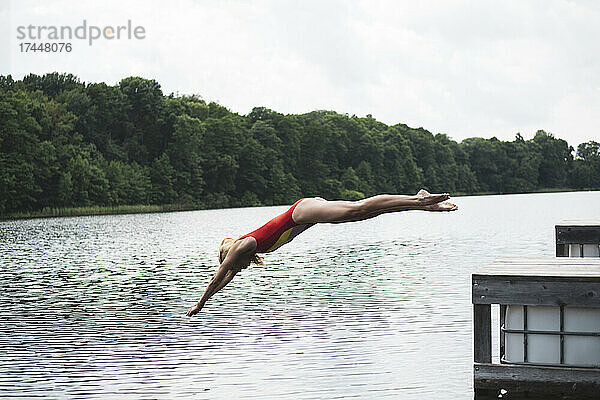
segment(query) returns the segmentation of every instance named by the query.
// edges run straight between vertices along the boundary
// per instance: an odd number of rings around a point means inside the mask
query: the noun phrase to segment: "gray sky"
[[[591,140],[599,141],[600,111],[600,1],[326,1],[214,1],[192,0],[160,1],[66,1],[0,0],[1,35],[0,72],[19,79],[28,73],[71,72],[87,82],[106,82],[113,85],[126,76],[136,75],[159,80],[165,93],[198,94],[208,101],[216,101],[236,112],[246,114],[255,106],[265,106],[284,113],[302,113],[322,108],[362,116],[369,114],[388,124],[402,123],[444,133],[458,141],[473,135],[511,140],[518,131],[528,140],[541,128],[574,145]],[[80,26],[85,18],[88,25],[107,26],[125,25],[129,18],[134,26],[144,26],[146,34],[143,40],[98,40],[90,47],[85,40],[72,39],[72,53],[20,53],[17,26],[39,25]]]

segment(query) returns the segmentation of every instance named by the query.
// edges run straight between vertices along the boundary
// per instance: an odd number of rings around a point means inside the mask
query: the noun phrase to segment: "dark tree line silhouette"
[[[470,138],[458,143],[444,134],[433,134],[422,128],[415,129],[402,124],[389,126],[370,117],[349,116],[331,111],[316,111],[300,115],[285,115],[263,107],[254,108],[248,115],[239,115],[214,102],[208,103],[197,96],[164,95],[157,81],[129,76],[113,87],[102,83],[84,83],[71,74],[52,73],[41,76],[31,74],[16,82],[11,76],[0,76],[0,214],[39,210],[46,207],[111,206],[131,204],[178,204],[199,208],[288,204],[303,196],[317,195],[332,199],[358,199],[378,193],[412,193],[422,187],[431,191],[515,193],[551,188],[600,188],[600,144],[592,141],[579,145],[576,154],[567,142],[541,130],[529,141],[517,134],[514,142],[495,139]]]

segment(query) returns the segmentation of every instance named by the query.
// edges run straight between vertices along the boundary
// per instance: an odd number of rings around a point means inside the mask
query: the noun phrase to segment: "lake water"
[[[600,191],[454,198],[461,210],[450,214],[414,211],[384,215],[368,221],[334,225],[316,225],[276,252],[265,255],[266,268],[252,267],[243,271],[194,318],[185,317],[187,311],[199,298],[217,266],[217,246],[223,237],[245,234],[285,210],[286,206],[152,214],[39,219],[0,222],[0,397],[113,398],[283,399],[388,398],[417,399],[464,399],[472,397],[472,326],[470,288],[471,273],[501,256],[554,256],[554,225],[562,219],[600,218]]]

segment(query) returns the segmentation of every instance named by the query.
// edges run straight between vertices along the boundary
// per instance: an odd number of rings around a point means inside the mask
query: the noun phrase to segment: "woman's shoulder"
[[[240,238],[236,243],[236,251],[238,251],[242,253],[252,253],[256,250],[257,244],[257,243],[256,239],[252,236],[247,236]]]

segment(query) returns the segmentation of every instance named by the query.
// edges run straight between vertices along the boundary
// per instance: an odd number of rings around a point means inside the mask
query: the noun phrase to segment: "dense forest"
[[[0,76],[0,216],[52,207],[111,206],[136,204],[176,204],[191,208],[204,208],[288,204],[303,196],[316,195],[331,199],[358,199],[378,193],[413,193],[422,187],[434,192],[469,193],[483,192],[512,193],[554,188],[588,189],[600,187],[600,143],[592,141],[579,145],[575,154],[567,142],[541,130],[530,141],[517,134],[513,142],[475,137],[458,143],[444,134],[433,134],[422,128],[415,129],[402,124],[389,126],[370,117],[349,116],[332,111],[316,111],[299,115],[285,115],[263,107],[254,108],[248,115],[239,115],[214,102],[208,103],[196,95],[164,95],[158,81],[129,76],[113,87],[104,83],[84,83],[71,74],[52,73],[41,76],[31,74],[16,82],[11,76]]]

